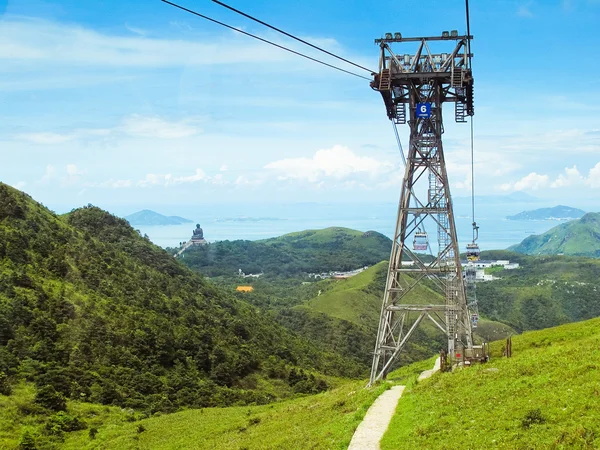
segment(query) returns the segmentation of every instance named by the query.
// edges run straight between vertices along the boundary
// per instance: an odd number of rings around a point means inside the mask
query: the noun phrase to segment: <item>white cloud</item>
[[[288,60],[292,57],[285,52],[227,33],[221,38],[214,38],[202,43],[192,40],[151,38],[140,36],[111,36],[78,26],[62,23],[55,23],[39,19],[10,18],[3,20],[0,30],[0,59],[33,63],[80,66],[100,66],[104,68],[112,66],[137,67],[163,67],[253,63]],[[236,45],[236,58],[231,58],[229,54],[223,50],[228,43]],[[125,24],[126,30],[142,36],[146,31]]]
[[[201,130],[192,124],[192,120],[174,121],[168,121],[155,116],[144,116],[137,114],[133,114],[123,119],[121,124],[117,129],[128,135],[132,136],[148,138],[173,139],[188,137],[196,134]]]
[[[194,175],[184,176],[174,176],[170,173],[164,174],[147,174],[144,179],[138,181],[136,185],[140,187],[161,186],[168,186],[203,182],[215,184],[228,184],[223,178],[222,174],[218,174],[213,177],[208,176],[201,168],[196,168]]]
[[[531,3],[531,2],[528,3],[523,5],[519,5],[517,11],[517,16],[527,18],[531,18],[534,16],[530,9]]]
[[[41,132],[39,133],[28,133],[20,134],[13,137],[18,140],[23,140],[37,144],[49,145],[54,144],[59,144],[71,140],[75,137],[73,135],[53,133],[49,132]]]
[[[223,172],[228,171],[228,166],[224,164],[224,165],[221,166],[219,170],[219,171]]]
[[[288,158],[269,163],[265,168],[276,172],[281,180],[291,179],[300,180],[316,183],[327,179],[344,180],[354,176],[368,177],[372,178],[379,175],[388,174],[397,170],[395,164],[385,161],[380,161],[371,157],[359,156],[346,147],[335,144],[334,148],[318,150],[312,158]]]
[[[111,182],[111,187],[116,188],[114,189],[123,188],[127,188],[132,186],[133,184],[131,180],[127,179],[125,180],[116,180]]]
[[[56,178],[56,169],[52,164],[48,164],[46,167],[44,175],[42,177],[39,182],[40,183],[44,184],[49,182]]]
[[[143,36],[147,35],[147,31],[137,27],[129,25],[128,23],[125,23],[125,28],[131,32],[138,35]]]
[[[67,164],[66,169],[67,173],[69,177],[76,177],[81,175],[85,172],[77,168],[78,167],[74,164]]]
[[[261,178],[251,179],[245,176],[241,175],[237,177],[237,178],[234,182],[234,183],[237,187],[252,186],[257,186],[263,184],[265,180]]]
[[[508,191],[515,190],[513,191],[528,190],[536,190],[548,186],[549,182],[549,175],[543,175],[533,172],[513,184],[511,183],[502,184],[501,189],[504,191]]]
[[[21,140],[44,145],[55,145],[68,141],[95,138],[105,138],[111,136],[126,136],[146,138],[171,139],[176,139],[194,136],[202,131],[197,125],[200,119],[196,117],[192,117],[179,120],[170,120],[156,116],[151,116],[136,114],[132,114],[121,119],[120,123],[111,128],[84,128],[76,129],[67,134],[62,134],[50,132],[40,132],[19,134],[14,136],[14,140]]]
[[[203,170],[199,168],[197,168],[194,174],[195,175],[187,176],[175,177],[173,180],[173,184],[179,184],[192,183],[200,181],[206,180],[209,178]]]
[[[506,183],[500,186],[500,189],[504,191],[533,190],[544,188],[549,186],[556,189],[561,188],[570,188],[572,189],[586,185],[593,188],[600,188],[600,162],[589,170],[587,177],[580,172],[576,165],[564,168],[564,171],[558,175],[554,181],[550,183],[550,176],[545,174],[540,174],[533,172],[514,183]]]
[[[600,162],[590,169],[588,176],[586,180],[586,184],[593,188],[600,188]]]
[[[567,167],[564,169],[564,173],[559,174],[557,178],[551,185],[552,188],[558,188],[578,185],[583,183],[585,181],[583,177],[575,165],[571,168]]]

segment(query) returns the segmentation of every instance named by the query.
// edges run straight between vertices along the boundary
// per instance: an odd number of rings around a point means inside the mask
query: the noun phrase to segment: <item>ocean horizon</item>
[[[395,230],[397,211],[397,204],[383,204],[354,205],[344,204],[247,205],[219,205],[197,208],[169,208],[168,214],[181,216],[194,222],[180,225],[160,226],[133,226],[143,234],[146,234],[152,242],[162,247],[177,247],[180,243],[190,239],[197,222],[203,227],[205,239],[209,242],[228,240],[259,240],[280,236],[284,234],[311,229],[322,229],[330,227],[342,227],[365,231],[376,231],[392,238]],[[540,234],[563,222],[556,220],[509,220],[505,217],[529,209],[535,209],[531,203],[510,203],[481,205],[476,211],[476,221],[479,227],[479,238],[477,242],[482,250],[505,249],[520,242],[531,234]],[[472,241],[472,218],[469,203],[459,201],[454,204],[455,219],[460,248],[463,252],[466,245]],[[432,246],[436,240],[435,224],[427,224],[427,228]],[[159,206],[155,211],[163,213]]]

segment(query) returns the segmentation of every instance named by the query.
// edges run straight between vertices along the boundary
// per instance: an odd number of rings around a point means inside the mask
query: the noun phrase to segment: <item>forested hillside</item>
[[[288,234],[275,238],[258,241],[221,241],[207,245],[193,247],[185,251],[182,261],[189,267],[209,276],[234,276],[240,268],[245,273],[263,273],[270,275],[291,277],[301,274],[352,270],[368,265],[372,265],[389,258],[391,247],[391,240],[382,234],[372,231],[362,232],[345,228],[334,227],[321,230],[310,230]]]
[[[560,256],[526,256],[506,251],[482,252],[483,259],[507,259],[521,263],[520,269],[496,271],[494,275],[502,278],[491,282],[479,283],[477,293],[480,311],[483,316],[509,325],[519,331],[546,328],[569,322],[584,320],[600,316],[600,260],[591,258]]]
[[[358,365],[331,353],[325,353],[277,325],[248,304],[229,296],[183,266],[166,252],[138,235],[127,222],[92,206],[75,210],[63,217],[58,217],[25,194],[0,183],[0,381],[5,393],[20,380],[30,380],[51,399],[75,398],[154,411],[169,411],[181,406],[200,406],[255,402],[263,403],[294,392],[315,392],[327,386],[317,372],[335,375],[356,376],[360,371]]]
[[[600,213],[588,213],[579,219],[567,222],[551,229],[543,234],[528,237],[519,244],[508,248],[510,250],[525,254],[534,255],[554,255],[561,254],[573,256],[583,256],[600,258]]]

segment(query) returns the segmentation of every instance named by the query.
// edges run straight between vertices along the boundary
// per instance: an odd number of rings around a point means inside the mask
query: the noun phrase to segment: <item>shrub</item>
[[[45,385],[41,388],[40,388],[36,394],[34,402],[39,405],[50,410],[55,411],[66,411],[66,400],[63,395],[59,393],[55,390],[53,386],[49,385]]]
[[[34,436],[32,432],[29,430],[25,430],[21,436],[18,447],[19,450],[33,450],[37,449],[36,441]]]
[[[546,422],[546,418],[542,415],[541,410],[539,408],[528,411],[524,418],[522,419],[521,424],[523,428],[528,428],[534,424],[542,424]]]
[[[75,416],[70,415],[65,412],[60,411],[49,418],[46,424],[46,429],[50,434],[59,435],[64,432],[68,432],[81,430],[86,428],[85,423],[80,420]]]
[[[7,375],[4,372],[0,371],[0,394],[6,396],[11,395],[12,391]]]

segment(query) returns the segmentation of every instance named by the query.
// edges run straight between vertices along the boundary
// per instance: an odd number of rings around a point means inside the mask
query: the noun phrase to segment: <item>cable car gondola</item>
[[[478,245],[474,242],[467,244],[466,256],[468,261],[474,262],[479,260],[480,258],[480,250]]]
[[[428,237],[426,232],[417,231],[414,235],[413,245],[413,249],[416,251],[426,251],[428,248]]]

